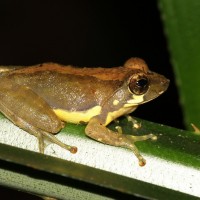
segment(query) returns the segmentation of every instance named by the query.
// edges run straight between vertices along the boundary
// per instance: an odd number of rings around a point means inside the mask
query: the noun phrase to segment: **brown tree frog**
[[[87,123],[85,130],[85,134],[93,139],[106,144],[127,148],[132,150],[138,159],[141,166],[145,165],[145,159],[142,157],[133,142],[156,138],[153,134],[138,136],[127,135],[112,131],[105,127],[111,122],[122,115],[126,115],[134,111],[139,105],[147,102],[159,96],[168,88],[169,80],[163,76],[149,70],[147,65],[142,59],[136,58],[130,58],[123,66],[111,68],[79,68],[71,66],[63,66],[59,64],[51,63],[46,63],[33,66],[10,70],[1,70],[0,77],[1,86],[0,89],[0,111],[15,124],[26,131],[36,136],[39,142],[39,152],[44,153],[44,138],[68,150],[73,153],[77,151],[76,147],[67,145],[58,140],[54,135],[60,131],[64,126],[64,122],[79,123],[83,122]]]

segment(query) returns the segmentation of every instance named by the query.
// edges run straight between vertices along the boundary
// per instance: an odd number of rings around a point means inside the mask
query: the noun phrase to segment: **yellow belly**
[[[64,121],[77,124],[81,122],[87,122],[93,117],[100,114],[101,110],[101,106],[96,106],[86,111],[68,111],[60,109],[54,109],[54,111],[59,118]]]

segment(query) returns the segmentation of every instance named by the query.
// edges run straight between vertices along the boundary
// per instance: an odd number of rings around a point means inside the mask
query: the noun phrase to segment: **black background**
[[[70,64],[78,66],[86,66],[90,67],[94,66],[109,67],[122,65],[129,57],[141,57],[147,62],[151,70],[162,74],[171,80],[170,86],[168,91],[155,100],[143,105],[136,110],[133,115],[147,120],[179,128],[184,128],[182,116],[176,87],[174,82],[174,78],[169,54],[167,48],[167,43],[159,11],[156,0],[125,1],[116,1],[112,0],[106,1],[99,1],[85,0],[81,1],[65,0],[28,0],[20,1],[2,0],[0,3],[0,65],[31,65],[46,62],[57,62],[65,65]],[[7,199],[11,198],[3,188],[1,193],[8,195]],[[23,199],[23,194],[21,194],[19,198]]]

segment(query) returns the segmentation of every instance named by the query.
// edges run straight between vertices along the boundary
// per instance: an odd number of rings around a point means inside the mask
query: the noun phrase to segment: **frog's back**
[[[53,63],[46,63],[28,67],[25,67],[21,69],[13,70],[4,73],[6,77],[17,84],[22,85],[28,86],[30,88],[40,96],[44,98],[52,108],[68,110],[78,110],[83,111],[98,105],[102,105],[123,83],[126,78],[131,74],[135,73],[142,68],[146,69],[146,65],[143,60],[135,58],[129,60],[125,63],[123,67],[105,68],[80,68],[69,66],[64,66],[59,64]]]
[[[6,77],[13,81],[17,84],[26,86],[30,88],[40,96],[44,98],[52,108],[67,110],[79,110],[83,111],[93,107],[97,105],[102,105],[106,98],[107,98],[119,87],[121,83],[120,81],[102,80],[92,76],[85,75],[85,76],[81,75],[64,73],[57,70],[39,70],[34,72],[28,73],[26,69],[16,70],[17,74],[12,72]]]
[[[82,67],[82,68],[77,67],[69,65],[67,65],[67,66],[55,63],[45,63],[27,67],[25,67],[22,69],[18,69],[13,73],[18,73],[22,74],[24,73],[29,74],[34,73],[40,71],[52,71],[64,74],[78,75],[83,76],[90,76],[95,77],[102,80],[113,80],[122,81],[126,78],[127,74],[134,73],[134,71],[138,69],[146,71],[148,70],[148,68],[146,64],[142,59],[136,58],[129,58],[131,59],[127,60],[123,66],[108,68],[97,67],[93,68]]]

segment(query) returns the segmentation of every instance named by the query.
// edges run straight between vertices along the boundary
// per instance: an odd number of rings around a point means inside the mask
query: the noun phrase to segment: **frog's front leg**
[[[15,83],[10,82],[6,82],[1,84],[0,95],[0,112],[1,112],[16,125],[37,137],[39,142],[39,149],[42,154],[44,151],[44,140],[46,139],[68,150],[73,153],[77,152],[77,148],[65,144],[58,140],[53,134],[58,133],[63,126],[63,124],[60,120],[56,115],[50,106],[46,103],[44,99],[43,99],[27,87],[19,85]]]
[[[141,141],[149,139],[156,140],[156,136],[152,134],[150,134],[142,136],[137,136],[121,134],[117,132],[115,132],[105,127],[104,125],[98,117],[97,115],[97,117],[93,117],[89,122],[85,130],[86,134],[87,135],[92,138],[100,142],[111,145],[116,146],[118,146],[126,148],[132,150],[138,159],[139,160],[139,164],[140,166],[144,166],[146,163],[145,159],[142,156],[139,152],[137,148],[134,143],[134,142]]]

